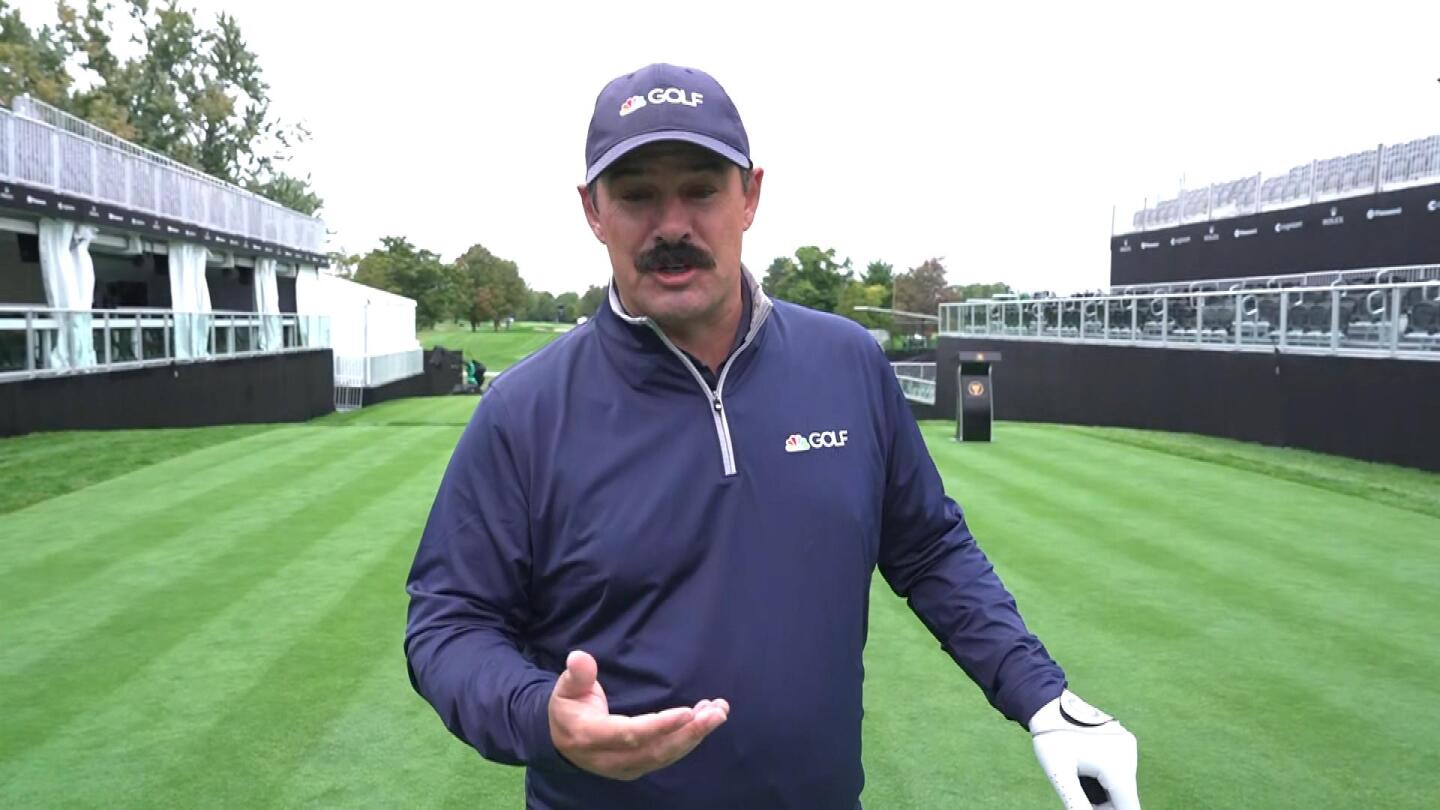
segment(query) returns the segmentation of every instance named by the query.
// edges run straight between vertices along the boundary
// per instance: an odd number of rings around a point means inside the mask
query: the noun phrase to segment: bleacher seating
[[[1440,180],[1440,134],[1395,145],[1385,145],[1341,156],[1318,159],[1292,167],[1283,174],[1271,176],[1253,175],[1196,189],[1181,190],[1175,198],[1158,201],[1134,213],[1132,224],[1137,231],[1165,228],[1185,223],[1252,213],[1258,210],[1289,207]]]

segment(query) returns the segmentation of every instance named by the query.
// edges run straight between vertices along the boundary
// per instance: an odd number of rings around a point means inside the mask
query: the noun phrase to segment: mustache
[[[683,241],[675,244],[663,243],[641,253],[636,260],[637,269],[643,272],[652,272],[668,266],[686,266],[701,269],[714,269],[715,259],[710,253],[687,241]]]

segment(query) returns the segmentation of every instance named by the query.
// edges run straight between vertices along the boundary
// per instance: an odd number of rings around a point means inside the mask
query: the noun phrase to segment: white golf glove
[[[1137,785],[1137,742],[1135,737],[1112,717],[1096,709],[1067,690],[1038,710],[1028,723],[1036,756],[1067,810],[1140,810]]]

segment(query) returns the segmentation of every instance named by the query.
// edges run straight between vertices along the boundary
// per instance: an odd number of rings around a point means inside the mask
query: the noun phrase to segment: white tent
[[[336,386],[371,387],[423,372],[421,349],[416,337],[415,300],[337,277],[303,269],[297,277],[296,294],[296,313],[302,316],[329,316],[329,344],[334,352]]]

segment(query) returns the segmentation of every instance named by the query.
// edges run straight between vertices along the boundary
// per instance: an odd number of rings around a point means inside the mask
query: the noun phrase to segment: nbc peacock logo
[[[642,96],[638,95],[634,95],[627,98],[622,104],[619,110],[619,115],[623,117],[647,105],[646,99]]]
[[[797,453],[807,451],[811,449],[811,445],[803,435],[799,434],[792,434],[787,439],[785,443],[785,451],[788,453]]]

